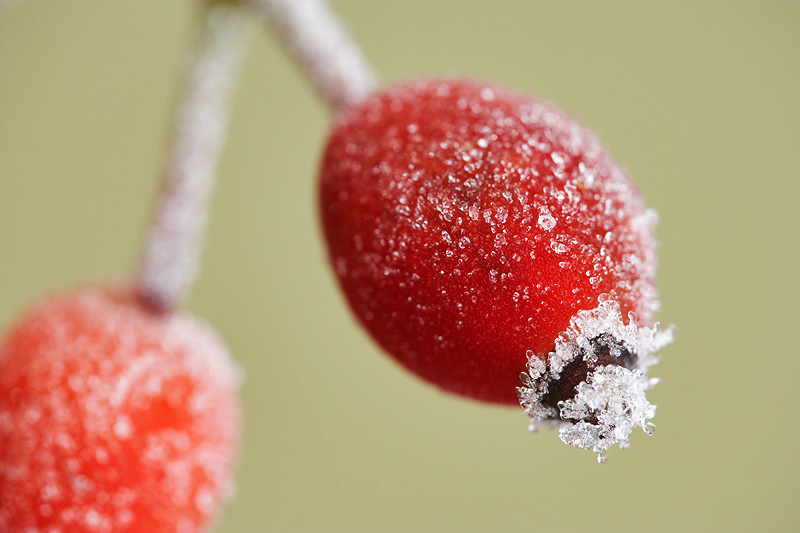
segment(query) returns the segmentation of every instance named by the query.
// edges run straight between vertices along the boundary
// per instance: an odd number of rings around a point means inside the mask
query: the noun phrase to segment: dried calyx
[[[567,364],[561,372],[559,377],[549,383],[548,392],[540,399],[543,403],[556,410],[560,409],[560,404],[570,399],[575,395],[577,386],[582,382],[588,381],[590,376],[602,366],[618,366],[634,371],[638,356],[617,343],[610,335],[605,334],[594,338],[590,340],[591,350],[579,349],[579,355]],[[592,423],[591,419],[585,421]]]
[[[652,328],[636,326],[633,315],[625,325],[617,303],[606,297],[595,310],[579,312],[572,320],[569,328],[556,342],[556,348],[544,358],[529,352],[528,371],[521,374],[523,385],[517,389],[520,403],[531,421],[530,430],[535,431],[540,424],[558,425],[560,437],[565,443],[597,453],[599,462],[605,462],[607,450],[617,443],[622,448],[627,448],[632,430],[638,426],[650,435],[656,430],[651,421],[656,409],[646,398],[645,391],[658,383],[658,378],[647,378],[647,369],[658,361],[654,352],[673,341],[673,329],[662,330],[657,324]]]

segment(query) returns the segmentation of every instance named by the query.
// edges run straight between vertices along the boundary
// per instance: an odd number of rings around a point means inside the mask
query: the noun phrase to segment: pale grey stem
[[[371,93],[376,83],[372,69],[324,0],[244,0],[272,24],[283,40],[290,52],[302,66],[325,101],[336,110],[361,100]]]
[[[229,116],[229,104],[245,49],[248,28],[242,9],[228,2],[206,0],[201,2],[202,10],[196,42],[179,98],[174,120],[172,146],[167,158],[163,188],[146,243],[138,278],[138,290],[145,304],[154,310],[167,311],[179,306],[196,276],[203,237],[207,222],[207,203],[213,188],[217,162],[224,143]]]

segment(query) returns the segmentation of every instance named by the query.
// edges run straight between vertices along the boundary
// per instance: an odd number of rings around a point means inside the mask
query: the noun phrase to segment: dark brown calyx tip
[[[631,352],[609,335],[601,335],[591,339],[593,356],[586,358],[586,351],[581,349],[577,356],[564,367],[558,378],[549,383],[547,393],[540,398],[542,403],[559,411],[559,402],[565,401],[574,397],[576,393],[576,387],[582,382],[586,382],[589,374],[599,367],[612,365],[622,367],[631,370],[635,368],[638,358],[636,354]]]

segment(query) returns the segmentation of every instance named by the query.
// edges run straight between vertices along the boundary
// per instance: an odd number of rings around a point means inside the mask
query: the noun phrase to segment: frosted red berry
[[[603,307],[635,329],[650,322],[656,307],[654,242],[651,229],[655,214],[645,208],[637,190],[591,132],[550,104],[503,89],[462,81],[427,81],[400,85],[344,111],[335,122],[321,165],[320,206],[330,260],[346,297],[358,320],[390,355],[411,371],[447,391],[489,402],[517,404],[520,372],[527,369],[529,360],[547,362],[559,338],[566,338],[579,314]]]
[[[90,288],[52,299],[32,309],[13,327],[0,348],[0,531],[40,531],[191,532],[204,530],[222,501],[230,495],[239,430],[238,371],[216,334],[206,324],[184,315],[155,316],[144,309],[125,291]]]

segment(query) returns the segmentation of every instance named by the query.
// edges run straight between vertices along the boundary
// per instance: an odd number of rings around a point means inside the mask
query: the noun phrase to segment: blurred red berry
[[[125,532],[191,532],[203,530],[223,500],[231,494],[239,427],[238,387],[239,373],[217,335],[205,324],[185,315],[155,316],[138,305],[130,292],[90,288],[36,306],[15,325],[0,348],[0,531]]]

